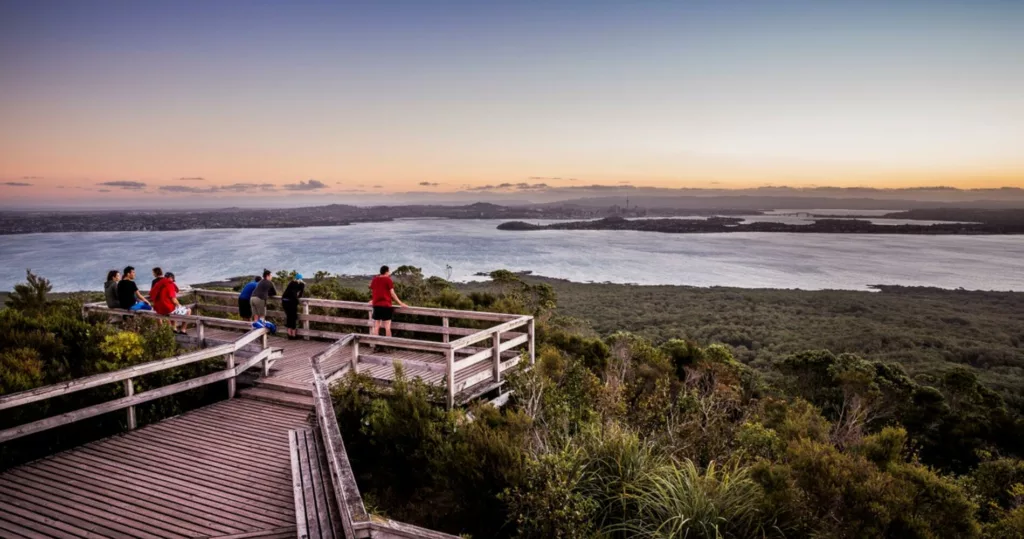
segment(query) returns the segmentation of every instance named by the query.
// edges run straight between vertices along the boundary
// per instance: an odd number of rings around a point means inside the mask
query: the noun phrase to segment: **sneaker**
[[[252,322],[252,326],[255,330],[256,329],[264,328],[265,326],[263,322],[259,320]]]

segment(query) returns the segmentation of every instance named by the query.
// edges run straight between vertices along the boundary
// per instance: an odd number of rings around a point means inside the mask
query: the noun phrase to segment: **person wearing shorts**
[[[255,321],[264,322],[267,314],[267,302],[269,298],[277,296],[277,291],[272,280],[272,273],[265,269],[261,280],[257,285],[252,293],[252,296],[250,300],[252,311]]]
[[[150,293],[153,309],[157,314],[166,315],[170,315],[187,316],[191,314],[191,310],[185,306],[181,305],[177,298],[179,291],[175,281],[175,277],[173,273],[169,272],[161,278],[155,281]],[[175,332],[181,334],[186,334],[186,323],[182,321],[179,325],[172,322],[172,327],[175,328]]]
[[[375,276],[370,283],[372,312],[373,326],[372,335],[379,335],[380,328],[383,326],[386,336],[391,337],[391,323],[394,311],[393,300],[403,307],[408,306],[400,300],[394,290],[394,284],[390,276],[389,266],[381,266],[379,275]]]
[[[239,314],[242,319],[246,321],[253,321],[253,314],[251,304],[251,299],[252,295],[262,278],[258,275],[253,281],[246,284],[242,289],[238,298],[238,302]]]

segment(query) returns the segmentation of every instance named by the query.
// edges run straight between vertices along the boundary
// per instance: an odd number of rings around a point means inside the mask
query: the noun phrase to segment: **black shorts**
[[[393,317],[394,307],[378,306],[373,306],[372,316],[373,320],[380,321],[391,321]]]
[[[252,318],[252,314],[251,303],[249,299],[243,299],[239,298],[238,301],[239,314],[243,320],[246,320]]]

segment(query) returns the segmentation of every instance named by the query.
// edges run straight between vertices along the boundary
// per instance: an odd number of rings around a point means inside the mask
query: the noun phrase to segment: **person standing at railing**
[[[393,300],[403,307],[408,307],[405,303],[401,301],[394,290],[394,283],[390,276],[389,267],[385,265],[380,268],[380,273],[372,279],[369,285],[371,292],[372,317],[373,321],[372,335],[379,335],[379,330],[383,325],[386,336],[391,337],[391,323],[394,311]]]
[[[259,276],[256,276],[253,281],[246,284],[242,289],[238,298],[239,315],[244,320],[250,322],[254,321],[253,313],[251,305],[251,297],[258,284],[263,279]]]
[[[295,339],[297,336],[296,332],[298,313],[299,300],[303,297],[305,285],[302,274],[296,274],[294,279],[288,284],[281,297],[282,307],[286,315],[286,326],[289,341]]]
[[[262,279],[257,285],[252,293],[250,301],[254,317],[257,319],[253,323],[258,323],[261,328],[264,325],[267,311],[267,302],[269,298],[277,296],[277,291],[272,280],[272,274],[269,270],[265,269],[262,275]]]

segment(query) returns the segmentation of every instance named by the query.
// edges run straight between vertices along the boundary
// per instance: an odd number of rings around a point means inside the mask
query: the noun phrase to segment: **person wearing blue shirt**
[[[253,281],[245,285],[242,289],[238,299],[238,303],[239,313],[243,320],[250,321],[254,321],[250,299],[258,284],[262,277],[257,276]]]

